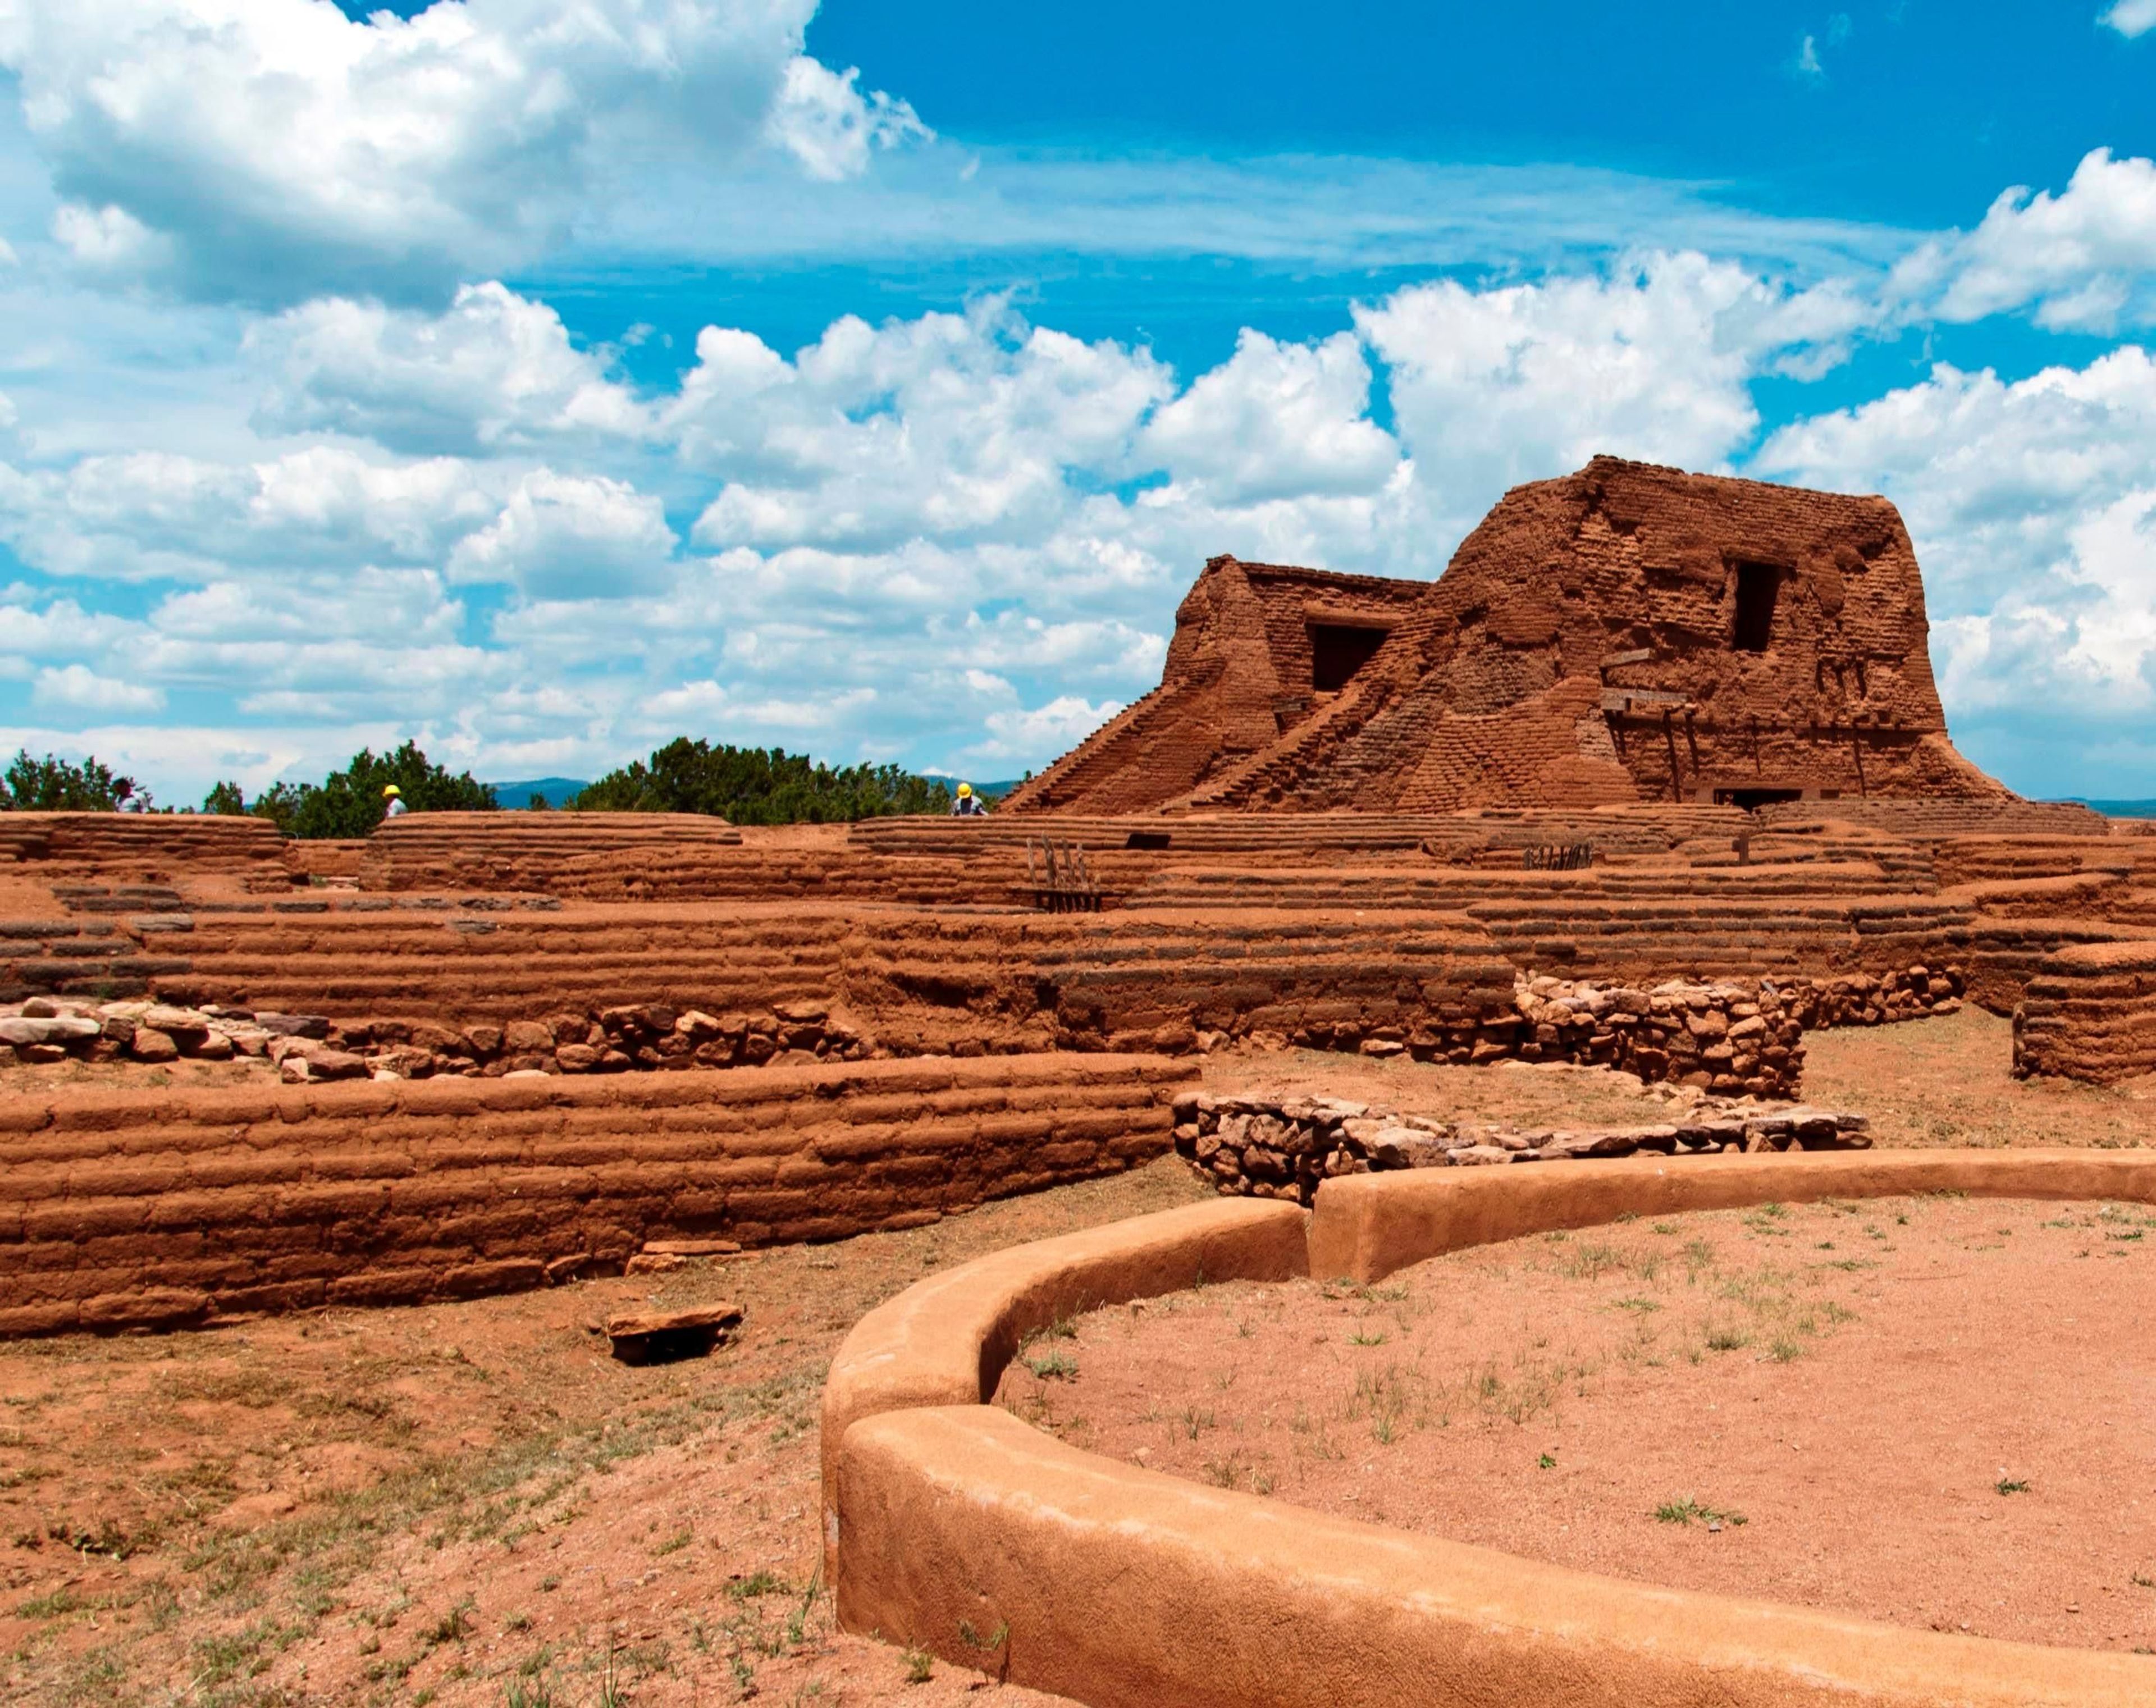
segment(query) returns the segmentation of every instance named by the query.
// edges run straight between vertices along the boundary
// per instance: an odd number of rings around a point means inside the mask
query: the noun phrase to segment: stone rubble
[[[619,1005],[546,1019],[452,1028],[425,1022],[384,1022],[340,1028],[326,1018],[213,1005],[195,1009],[141,999],[100,1003],[65,997],[35,997],[0,1008],[0,1062],[129,1062],[154,1065],[186,1059],[264,1059],[290,1084],[367,1077],[400,1080],[449,1075],[501,1077],[511,1073],[568,1074],[861,1060],[878,1053],[872,1040],[829,1004],[816,1001],[780,1002],[766,1009],[717,1015],[661,1004]]]
[[[1324,1179],[1342,1175],[1403,1169],[1625,1157],[1645,1151],[1675,1157],[1743,1151],[1870,1148],[1867,1116],[1794,1104],[1768,1109],[1703,1096],[1691,1110],[1657,1125],[1607,1129],[1524,1129],[1500,1124],[1452,1121],[1399,1113],[1332,1097],[1264,1098],[1187,1092],[1173,1105],[1176,1151],[1210,1177],[1221,1194],[1293,1199],[1308,1207]]]

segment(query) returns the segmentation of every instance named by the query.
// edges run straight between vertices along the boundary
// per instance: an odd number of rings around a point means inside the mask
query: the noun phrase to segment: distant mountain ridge
[[[586,781],[557,777],[543,778],[491,784],[499,803],[503,808],[527,808],[534,795],[543,798],[550,807],[559,808],[588,786]]]

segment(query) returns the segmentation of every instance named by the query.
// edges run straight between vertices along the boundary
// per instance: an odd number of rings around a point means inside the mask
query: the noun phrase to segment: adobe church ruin
[[[1480,807],[1583,807],[1651,801],[1736,804],[1866,797],[2012,799],[1950,745],[1928,659],[1922,587],[1913,548],[1897,510],[1887,499],[1810,491],[1599,457],[1573,475],[1513,488],[1460,546],[1440,581],[1426,584],[1213,558],[1180,608],[1162,685],[1011,797],[1018,810],[1108,814],[1158,810],[1331,809],[1440,813]]]

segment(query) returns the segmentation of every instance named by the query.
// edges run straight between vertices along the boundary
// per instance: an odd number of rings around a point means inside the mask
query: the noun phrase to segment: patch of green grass
[[[791,1591],[786,1582],[775,1573],[767,1569],[760,1569],[745,1577],[731,1579],[725,1584],[725,1591],[728,1597],[737,1601],[746,1601]]]
[[[1375,1346],[1385,1344],[1387,1337],[1384,1332],[1381,1331],[1372,1332],[1358,1329],[1349,1336],[1350,1344],[1359,1346]]]
[[[689,1529],[684,1529],[656,1545],[652,1550],[654,1557],[661,1557],[680,1551],[690,1546],[693,1539],[693,1531]]]
[[[1738,1350],[1752,1343],[1750,1336],[1743,1331],[1730,1325],[1718,1324],[1708,1327],[1704,1336],[1704,1344],[1709,1351],[1725,1352]]]
[[[968,1647],[978,1652],[992,1654],[1000,1651],[1009,1642],[1009,1628],[1008,1620],[999,1622],[994,1629],[984,1639],[970,1621],[961,1619],[957,1628],[960,1639]]]
[[[473,1628],[470,1615],[476,1602],[474,1597],[467,1595],[458,1602],[428,1630],[423,1639],[429,1648],[439,1647],[454,1642],[460,1642],[471,1634]]]
[[[1037,1378],[1043,1380],[1070,1380],[1078,1375],[1078,1366],[1075,1358],[1060,1350],[1038,1356],[1024,1357],[1022,1361],[1025,1367]]]
[[[1558,1462],[1554,1455],[1544,1451],[1538,1455],[1537,1464],[1539,1469],[1547,1469],[1555,1468]]]
[[[2001,1496],[2005,1496],[2028,1491],[2031,1485],[2027,1479],[2011,1479],[2002,1475],[1994,1485],[1996,1492]]]
[[[1711,1526],[1741,1526],[1748,1521],[1743,1514],[1730,1511],[1715,1509],[1702,1503],[1691,1495],[1666,1503],[1656,1508],[1653,1516],[1659,1521],[1688,1526],[1695,1521]]]
[[[906,1680],[909,1685],[921,1685],[931,1681],[933,1675],[933,1659],[927,1652],[917,1649],[908,1649],[903,1656]]]

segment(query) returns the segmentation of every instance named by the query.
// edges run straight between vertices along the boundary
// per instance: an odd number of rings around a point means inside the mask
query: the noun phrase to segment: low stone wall
[[[220,1313],[455,1297],[527,1288],[580,1272],[619,1270],[649,1240],[718,1237],[750,1247],[913,1226],[989,1199],[1121,1170],[1167,1152],[1173,1093],[1193,1077],[1188,1066],[1154,1059],[1057,1056],[680,1075],[151,1092],[60,1092],[0,1105],[0,1336],[196,1324]]]
[[[1968,976],[1960,962],[1936,967],[1918,963],[1895,972],[1851,974],[1794,982],[1784,987],[1787,1003],[1806,1029],[1889,1023],[1958,1013],[1968,987]]]
[[[2156,1071],[2156,941],[2079,944],[2061,949],[2041,962],[2014,1016],[2013,1071],[2016,1076],[2056,1075],[2107,1085]]]
[[[223,1005],[193,1008],[137,999],[96,1003],[61,998],[0,1006],[0,1063],[49,1064],[64,1059],[161,1064],[178,1059],[214,1060],[260,1057],[275,1064],[288,1083],[356,1078],[421,1080],[448,1075],[500,1079],[513,1073],[610,1073],[860,1060],[877,1052],[845,1018],[819,1001],[781,1003],[778,1009],[716,1014],[643,1003],[500,1025],[482,1023],[459,1028],[399,1020],[340,1028],[324,1016],[254,1011]]]
[[[1765,1110],[1712,1100],[1666,1123],[1606,1129],[1530,1129],[1405,1115],[1332,1098],[1271,1099],[1188,1092],[1174,1102],[1176,1151],[1206,1172],[1223,1195],[1296,1200],[1307,1208],[1327,1178],[1394,1170],[1629,1157],[1643,1151],[1673,1156],[1780,1151],[1870,1148],[1866,1116],[1797,1105]]]
[[[1670,1080],[1708,1090],[1779,1098],[1794,1097],[1801,1077],[1803,1023],[1788,992],[1768,980],[1753,984],[1667,982],[1647,989],[1572,983],[1545,977],[1523,980],[1515,998],[1523,1025],[1515,1049],[1519,1059],[1604,1064],[1650,1081]]]

